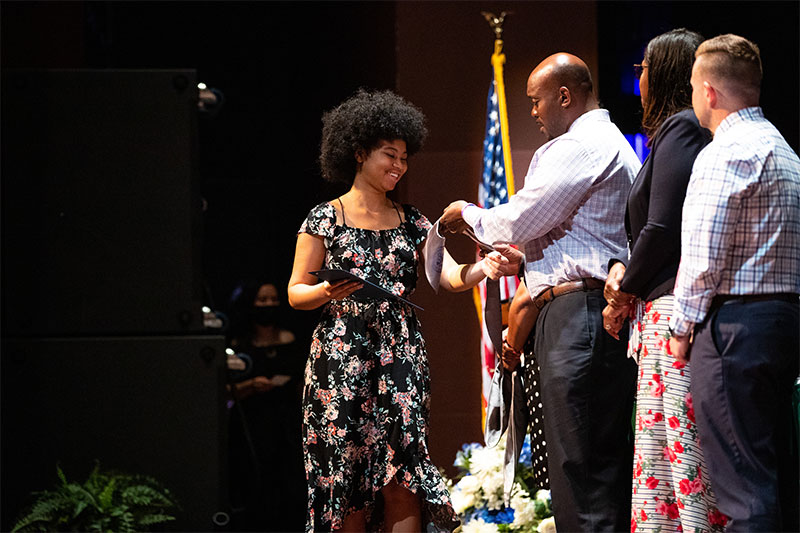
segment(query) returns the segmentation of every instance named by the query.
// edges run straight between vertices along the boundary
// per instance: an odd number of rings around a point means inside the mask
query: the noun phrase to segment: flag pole
[[[508,194],[510,196],[515,193],[515,188],[511,158],[510,139],[507,121],[507,108],[505,95],[504,76],[503,70],[505,62],[505,54],[503,53],[502,26],[506,16],[511,14],[511,12],[501,12],[500,16],[496,17],[493,13],[487,12],[481,12],[495,33],[494,52],[491,58],[491,62],[493,67],[494,78],[497,85],[498,103],[500,113],[502,117],[500,123],[501,129],[502,143],[504,147],[504,160],[506,172],[506,178]]]
[[[514,195],[514,185],[503,71],[505,62],[502,34],[504,21],[509,12],[502,12],[498,17],[491,13],[481,11],[494,33],[494,50],[491,57],[492,77],[487,105],[487,127],[484,142],[483,174],[478,196],[479,207],[488,208],[507,202],[510,195]],[[508,305],[518,285],[518,280],[514,276],[503,278],[490,287],[487,281],[483,281],[473,289],[473,297],[479,321],[481,325],[482,427],[485,427],[489,395],[493,375],[497,361],[496,356],[499,349],[491,337],[498,337],[493,320],[506,320]],[[505,316],[492,318],[492,329],[487,328],[484,312],[488,315],[496,314]],[[491,294],[493,312],[485,309]]]

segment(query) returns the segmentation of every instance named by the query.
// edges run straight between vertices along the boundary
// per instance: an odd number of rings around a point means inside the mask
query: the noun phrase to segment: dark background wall
[[[612,110],[614,118],[624,131],[634,131],[641,116],[639,99],[624,92],[633,82],[631,64],[641,62],[644,47],[649,39],[670,29],[684,27],[698,32],[706,38],[728,33],[741,35],[755,42],[760,48],[764,76],[762,81],[761,104],[768,119],[774,122],[796,153],[800,144],[800,48],[800,1],[770,1],[758,2],[738,1],[724,2],[710,1],[688,2],[600,2],[598,11],[600,69],[602,73],[601,97],[605,106]]]
[[[320,179],[316,161],[322,114],[359,88],[394,89],[422,108],[428,116],[431,134],[426,147],[414,159],[395,197],[418,206],[432,219],[456,198],[476,199],[493,36],[479,11],[512,11],[505,24],[506,78],[511,142],[517,187],[521,187],[530,156],[545,141],[531,125],[524,83],[530,71],[545,55],[564,50],[579,54],[591,68],[600,98],[624,133],[639,132],[640,105],[633,91],[632,63],[639,63],[647,40],[662,32],[682,25],[709,37],[730,31],[748,37],[761,46],[764,71],[762,101],[767,117],[779,127],[795,151],[800,143],[798,101],[800,40],[798,2],[434,2],[2,2],[2,67],[83,68],[192,68],[203,82],[224,92],[226,102],[216,117],[199,117],[199,189],[208,206],[203,216],[202,252],[207,304],[221,309],[238,279],[266,275],[285,288],[291,269],[296,231],[310,208],[345,191]],[[470,293],[435,296],[422,280],[415,299],[427,309],[420,314],[429,348],[434,383],[431,446],[434,461],[448,470],[461,443],[480,440],[479,330]],[[316,312],[287,312],[286,322],[306,343],[316,320]],[[463,262],[472,258],[471,244],[452,238],[450,251]],[[128,104],[148,113],[148,102],[133,98]],[[93,101],[76,101],[75,106],[93,106]]]

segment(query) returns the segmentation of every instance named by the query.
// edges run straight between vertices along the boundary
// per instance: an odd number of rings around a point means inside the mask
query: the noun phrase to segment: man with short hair
[[[800,160],[758,106],[762,71],[758,46],[744,38],[728,33],[703,42],[698,49],[692,72],[693,107],[701,125],[715,134],[712,142],[700,152],[694,164],[683,209],[682,232],[682,256],[675,288],[675,309],[670,325],[670,348],[677,359],[687,361],[691,344],[691,390],[697,426],[719,510],[730,518],[726,531],[798,531],[798,475],[797,446],[792,423],[792,391],[800,366]]]
[[[616,340],[604,333],[602,311],[606,304],[602,289],[607,273],[607,257],[615,256],[627,247],[623,219],[626,196],[641,165],[635,153],[594,97],[591,76],[585,63],[573,54],[559,53],[546,58],[531,72],[526,89],[532,103],[531,115],[550,140],[535,152],[522,188],[505,204],[484,210],[460,200],[447,207],[440,223],[450,231],[459,231],[469,224],[483,243],[508,242],[518,244],[526,256],[525,278],[529,294],[539,311],[534,330],[534,351],[540,366],[548,468],[557,531],[621,531],[629,529],[632,465],[631,415],[635,388],[635,363],[626,357],[626,339]],[[509,347],[518,354],[522,345]]]

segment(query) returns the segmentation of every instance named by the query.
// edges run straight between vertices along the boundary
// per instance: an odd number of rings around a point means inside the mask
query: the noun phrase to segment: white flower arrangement
[[[522,448],[510,497],[510,505],[506,507],[503,500],[503,463],[505,451],[505,437],[496,446],[490,449],[477,443],[465,444],[457,454],[454,464],[460,470],[454,481],[447,479],[453,505],[462,522],[462,533],[556,533],[554,521],[552,517],[550,491],[533,486],[534,479],[531,458],[530,441],[527,435]]]

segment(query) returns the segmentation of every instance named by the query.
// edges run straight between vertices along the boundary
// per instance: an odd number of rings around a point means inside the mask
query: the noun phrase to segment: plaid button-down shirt
[[[714,295],[744,295],[800,292],[800,161],[776,128],[766,120],[760,107],[749,107],[728,115],[718,126],[712,142],[700,152],[694,164],[683,209],[681,241],[681,261],[676,282],[674,312],[669,325],[677,335],[689,334],[694,325],[704,321]]]
[[[519,245],[526,256],[526,284],[531,295],[535,296],[547,287],[568,281],[588,277],[606,280],[608,259],[626,249],[627,241],[623,220],[628,191],[641,165],[629,143],[610,119],[607,110],[600,109],[587,112],[574,121],[567,132],[543,145],[534,154],[527,173],[524,186],[504,204],[488,209],[469,206],[463,210],[463,218],[474,230],[477,237],[486,243],[507,242]]]

